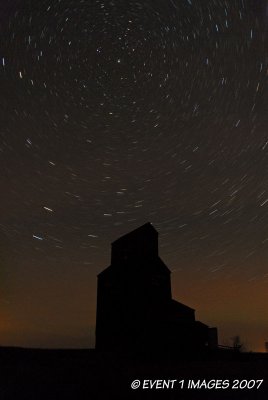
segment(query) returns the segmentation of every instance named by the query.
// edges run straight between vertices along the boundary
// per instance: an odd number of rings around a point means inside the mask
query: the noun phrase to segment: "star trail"
[[[13,1],[3,0],[0,7],[0,81],[1,89],[0,140],[1,186],[0,251],[0,344],[7,345],[74,347],[93,346],[96,298],[96,276],[110,261],[110,242],[148,221],[159,231],[160,255],[173,272],[172,277],[174,297],[198,310],[198,318],[218,327],[222,344],[228,343],[238,333],[250,350],[264,351],[264,341],[268,339],[267,294],[268,276],[268,194],[267,23],[267,0],[165,0],[131,1],[65,0]]]

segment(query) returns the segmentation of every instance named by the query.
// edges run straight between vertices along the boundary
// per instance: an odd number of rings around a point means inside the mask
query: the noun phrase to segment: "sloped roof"
[[[170,270],[162,260],[159,256],[157,256],[152,263],[147,264],[146,260],[144,263],[139,263],[139,269],[142,265],[142,267],[149,267],[142,270],[146,271],[156,272],[159,271],[165,271],[169,273],[170,275],[171,271]],[[134,264],[133,265],[130,261],[123,266],[123,270],[122,268],[118,269],[114,266],[110,265],[100,272],[97,276],[109,276],[110,274],[114,275],[115,274],[119,274],[125,269],[127,265],[135,266],[135,261]]]
[[[182,308],[194,311],[196,310],[184,304],[173,299],[171,300],[172,304],[172,307],[174,307],[174,309],[182,309]]]
[[[113,240],[112,245],[121,242],[135,239],[136,238],[148,235],[153,235],[157,234],[158,236],[158,232],[157,231],[150,222],[148,222],[143,225],[128,233],[120,237],[114,241]]]
[[[112,242],[112,247],[114,244],[116,249],[117,245],[121,247],[128,246],[128,243],[131,242],[137,243],[147,241],[147,239],[157,241],[158,233],[157,231],[150,222],[149,222],[124,235]],[[158,270],[170,272],[169,268],[165,264],[158,255],[155,258],[153,263],[149,263],[148,268],[144,269],[148,271],[152,270],[156,272]],[[105,269],[98,274],[98,276],[109,276],[110,272],[112,274],[120,272],[116,270],[111,265]],[[133,265],[132,260],[130,258],[124,265]],[[148,263],[147,259],[144,263],[140,261],[138,266],[140,267]],[[135,259],[133,263],[137,262]]]
[[[108,267],[107,267],[98,274],[97,273],[97,277],[105,275],[110,275],[108,274],[113,273],[113,269],[114,270],[110,264]]]

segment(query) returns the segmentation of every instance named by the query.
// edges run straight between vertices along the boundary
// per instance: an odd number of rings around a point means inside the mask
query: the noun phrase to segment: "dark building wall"
[[[172,299],[171,302],[170,306],[169,311],[170,318],[172,318],[172,320],[178,321],[191,321],[191,322],[195,321],[195,310],[179,302]]]
[[[148,332],[149,327],[155,327],[161,319],[165,320],[168,310],[169,303],[171,300],[171,289],[170,274],[168,270],[161,271],[161,267],[152,274],[153,266],[145,263],[140,263],[139,266],[131,265],[122,265],[122,270],[118,271],[115,265],[110,266],[106,274],[100,274],[98,278],[97,303],[96,344],[96,348],[107,348],[112,345],[116,347],[128,347],[130,342],[132,347],[136,341],[137,342],[144,340],[144,331]],[[156,257],[154,264],[158,265],[158,260]]]
[[[214,328],[209,328],[208,333],[208,347],[212,350],[217,349],[218,347],[218,333],[217,328],[213,327]]]

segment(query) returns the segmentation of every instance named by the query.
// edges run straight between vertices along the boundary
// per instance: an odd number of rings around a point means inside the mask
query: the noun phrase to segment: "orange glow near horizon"
[[[0,333],[0,345],[6,345],[32,347],[94,347],[94,341],[96,296],[96,281],[93,283],[88,274],[84,272],[83,284],[80,277],[73,280],[71,285],[69,280],[65,281],[51,279],[47,287],[36,287],[28,280],[28,287],[17,288],[16,292],[19,299],[19,307],[13,303],[5,304],[5,309],[2,310],[2,317]],[[254,296],[252,283],[231,279],[208,281],[190,277],[186,274],[173,273],[171,277],[173,290],[173,298],[188,305],[196,310],[196,319],[209,325],[218,327],[219,343],[225,345],[230,345],[234,336],[239,335],[248,351],[265,351],[264,344],[268,337],[266,315],[267,294],[265,283],[255,283]],[[23,296],[26,290],[29,296]]]
[[[218,326],[219,344],[226,345],[230,345],[234,336],[239,335],[242,343],[244,343],[246,350],[253,351],[265,352],[265,342],[268,338],[267,315],[267,283],[263,282],[255,282],[254,287],[252,286],[252,282],[244,282],[241,280],[231,278],[211,281],[205,280],[201,281],[191,277],[191,287],[182,286],[177,275],[173,285],[173,297],[179,301],[184,302],[196,310],[196,319],[208,324],[210,326]],[[182,278],[183,281],[189,278]]]

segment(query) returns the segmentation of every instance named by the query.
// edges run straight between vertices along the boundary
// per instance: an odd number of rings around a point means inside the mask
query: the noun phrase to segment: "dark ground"
[[[198,357],[186,360],[181,357],[152,357],[140,359],[136,356],[128,357],[115,357],[111,355],[100,355],[91,350],[45,350],[10,348],[0,348],[0,400],[15,400],[72,399],[76,400],[85,399],[89,400],[110,399],[187,399],[268,399],[268,355],[264,354],[223,352],[219,355]],[[189,380],[199,381],[204,379],[208,382],[213,379],[229,380],[230,386],[236,378],[240,381],[247,380],[254,384],[253,380],[264,379],[259,389],[254,388],[250,389],[180,389],[178,381],[185,380],[184,384],[187,388]],[[130,389],[131,382],[136,379],[143,380],[148,379],[153,381],[157,379],[177,379],[174,388],[156,389]]]

